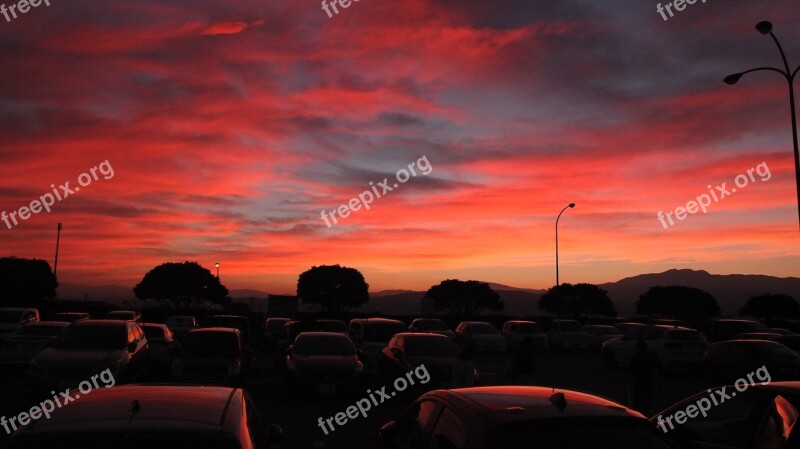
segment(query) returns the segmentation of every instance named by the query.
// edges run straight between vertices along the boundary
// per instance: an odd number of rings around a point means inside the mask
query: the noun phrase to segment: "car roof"
[[[344,338],[349,340],[349,337],[345,334],[337,332],[331,332],[314,331],[310,332],[303,332],[298,335],[296,339],[313,337],[322,338]]]
[[[140,325],[143,327],[152,327],[167,328],[168,330],[168,326],[165,325],[167,324],[160,323],[144,323]]]
[[[167,319],[178,318],[184,319],[186,318],[195,319],[195,317],[190,315],[172,315],[167,318]]]
[[[507,323],[520,324],[531,323],[538,324],[537,322],[528,320],[510,320],[505,322],[507,325]]]
[[[119,313],[129,313],[136,314],[140,312],[129,310],[121,309],[119,310],[115,310],[108,312],[108,314]]]
[[[352,319],[350,323],[363,323],[361,324],[370,323],[376,323],[401,324],[405,325],[403,322],[398,320],[385,318],[356,318]]]
[[[37,322],[29,323],[23,326],[24,327],[32,327],[53,326],[59,325],[63,326],[67,326],[71,324],[72,323],[65,321],[61,321],[53,320],[51,321],[41,321]]]
[[[54,410],[49,419],[41,419],[31,423],[21,433],[29,434],[72,432],[86,429],[111,431],[116,430],[136,430],[181,428],[186,429],[220,429],[234,397],[243,395],[242,390],[224,387],[154,385],[125,385],[96,389],[65,407]],[[133,401],[138,401],[138,411],[133,415],[131,411],[137,404]]]
[[[750,345],[754,346],[758,345],[763,346],[771,346],[778,347],[785,346],[780,343],[772,340],[729,340],[713,343],[709,346],[730,346],[728,345],[739,346]]]
[[[243,319],[248,320],[248,318],[244,316],[238,315],[224,314],[220,314],[222,315],[210,315],[205,317],[206,319],[211,318],[230,318]]]
[[[0,308],[0,311],[23,312],[28,311],[38,311],[38,309],[34,308]]]
[[[426,332],[403,332],[395,334],[395,337],[400,337],[405,339],[414,338],[425,338],[450,339],[446,335],[438,334],[440,333]]]
[[[650,327],[655,327],[660,328],[666,330],[676,330],[683,331],[700,332],[696,330],[688,327],[683,326],[669,325],[659,324],[657,325],[650,325]]]
[[[544,387],[510,386],[494,386],[492,387],[478,387],[448,390],[437,390],[422,396],[437,397],[452,404],[455,410],[473,410],[484,416],[500,421],[511,420],[540,419],[569,416],[574,417],[598,417],[603,416],[644,418],[641,414],[624,406],[603,398],[589,394],[569,390]],[[562,395],[567,407],[559,407],[558,403]]]
[[[731,318],[715,318],[717,319],[712,319],[712,323],[719,322],[744,322],[751,323],[753,322],[763,324],[760,321],[752,319],[745,319],[737,318],[735,319]]]
[[[187,335],[189,334],[204,333],[223,333],[240,334],[240,331],[238,329],[225,327],[209,327],[207,328],[197,328],[189,331]]]
[[[93,326],[97,327],[102,326],[123,326],[127,323],[134,323],[133,321],[127,320],[100,319],[99,319],[89,319],[85,320],[76,321],[70,324],[70,327],[80,327]]]

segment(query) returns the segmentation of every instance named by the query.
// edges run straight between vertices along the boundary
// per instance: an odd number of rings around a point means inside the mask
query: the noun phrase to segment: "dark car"
[[[800,442],[800,427],[796,424],[800,413],[800,382],[775,382],[764,384],[767,375],[756,379],[745,391],[739,390],[733,385],[703,391],[676,404],[650,418],[651,422],[679,447],[687,449],[711,449],[715,448],[738,449],[796,448]],[[681,417],[681,424],[675,421],[676,417]],[[703,412],[697,413],[701,407]]]
[[[133,321],[140,324],[142,323],[142,316],[140,312],[127,310],[116,310],[109,313],[103,318],[107,320],[112,320]]]
[[[149,345],[141,327],[133,321],[109,320],[80,320],[71,324],[63,330],[55,340],[32,360],[29,366],[27,379],[34,388],[54,388],[62,390],[67,387],[74,386],[96,374],[108,369],[118,384],[135,381],[144,373],[149,362]]]
[[[256,449],[266,449],[282,436],[282,430],[276,425],[264,425],[249,395],[242,389],[215,387],[129,385],[97,389],[64,407],[51,412],[49,419],[41,418],[16,431],[6,448],[11,449]]]
[[[449,390],[438,390],[424,394],[397,420],[384,425],[380,433],[380,447],[390,448],[505,449],[518,448],[559,449],[612,449],[625,448],[648,449],[667,449],[671,447],[664,437],[640,414],[624,406],[596,396],[572,391],[541,387],[504,387],[483,387]]]
[[[54,315],[54,320],[57,321],[73,322],[86,319],[91,319],[91,314],[84,312],[61,312]]]
[[[286,331],[285,327],[286,323],[292,321],[288,318],[271,317],[266,319],[265,326],[265,344],[268,349],[273,350],[278,349],[280,341],[286,338]]]
[[[764,340],[731,340],[709,344],[704,364],[708,375],[711,380],[721,383],[733,382],[737,378],[764,365],[776,380],[800,380],[800,355],[780,343]]]
[[[170,329],[173,335],[176,340],[182,340],[188,332],[198,327],[198,324],[193,316],[182,315],[169,316],[165,322],[166,326]]]
[[[0,367],[6,368],[15,367],[20,368],[27,367],[31,360],[52,342],[69,324],[68,322],[58,321],[41,321],[25,325],[9,336],[0,341]]]
[[[401,321],[383,318],[360,318],[350,320],[349,334],[360,353],[365,366],[366,373],[374,374],[378,374],[378,365],[382,351],[394,335],[407,331],[407,326]]]
[[[712,321],[710,332],[709,331],[708,340],[711,343],[733,339],[734,336],[745,333],[762,332],[771,332],[770,328],[761,322],[743,319],[716,319]]]
[[[244,379],[247,368],[247,359],[244,353],[241,335],[237,329],[225,328],[202,328],[190,331],[183,340],[177,357],[172,364],[172,377],[176,382],[210,385],[241,385]]]
[[[149,323],[144,323],[142,327],[150,347],[150,359],[154,373],[160,376],[168,376],[174,356],[180,346],[175,340],[171,330],[165,324]]]
[[[431,377],[433,384],[447,384],[451,381],[453,369],[457,362],[461,349],[453,340],[441,334],[427,333],[401,333],[395,335],[382,351],[379,365],[381,373],[387,377],[397,377],[421,365],[425,365]]]
[[[242,340],[246,344],[248,343],[251,334],[250,329],[250,323],[247,317],[235,315],[213,315],[200,319],[200,328],[210,328],[212,327],[236,329],[240,332]]]
[[[306,332],[300,334],[289,349],[286,365],[288,374],[293,382],[311,384],[319,393],[330,394],[357,385],[363,373],[363,365],[358,359],[355,347],[347,335],[333,332]]]

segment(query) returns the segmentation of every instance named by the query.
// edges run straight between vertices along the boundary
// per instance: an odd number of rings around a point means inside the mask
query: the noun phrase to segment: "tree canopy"
[[[48,262],[40,259],[24,259],[13,257],[0,258],[0,306],[21,306],[25,305],[36,306],[44,299],[50,299],[56,296],[57,280]]]
[[[748,316],[765,319],[782,318],[798,318],[800,315],[800,306],[796,300],[790,296],[783,294],[768,294],[751,297],[745,305],[739,311],[739,316]]]
[[[472,317],[485,310],[499,311],[503,309],[503,303],[497,293],[487,283],[473,280],[465,281],[450,279],[430,288],[425,294],[425,298],[433,300],[435,310],[440,311],[446,310],[455,315],[462,317]]]
[[[133,290],[138,300],[155,299],[168,306],[178,309],[188,308],[205,303],[226,304],[230,302],[228,296],[228,289],[224,287],[216,276],[196,262],[186,262],[180,263],[165,263],[158,266],[147,273],[139,284],[135,286]]]
[[[655,286],[649,288],[647,292],[641,295],[636,304],[636,313],[646,315],[656,315],[661,317],[682,320],[694,324],[706,322],[721,313],[717,300],[710,294],[700,289],[683,286]]]
[[[336,265],[324,265],[322,266],[315,266],[301,274],[298,279],[297,288],[297,295],[303,302],[317,305],[328,313],[340,313],[367,303],[369,299],[368,285],[358,269]]]
[[[564,283],[549,289],[540,299],[538,305],[539,309],[545,311],[553,313],[559,316],[585,316],[592,315],[617,316],[617,311],[607,292],[596,285],[585,283],[574,284]]]

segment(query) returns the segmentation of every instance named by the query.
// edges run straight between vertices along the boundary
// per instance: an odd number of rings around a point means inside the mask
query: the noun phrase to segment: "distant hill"
[[[766,293],[779,294],[786,294],[800,301],[800,278],[793,277],[783,278],[761,275],[714,275],[704,271],[690,270],[686,269],[680,270],[674,269],[661,273],[640,275],[623,279],[613,283],[600,284],[600,287],[608,291],[610,297],[614,302],[620,315],[629,315],[635,311],[635,304],[641,294],[645,293],[650,286],[663,286],[678,285],[698,288],[706,291],[717,299],[724,315],[735,315],[750,297]]]

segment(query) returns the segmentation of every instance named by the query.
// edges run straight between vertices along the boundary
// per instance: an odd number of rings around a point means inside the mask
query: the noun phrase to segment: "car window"
[[[403,417],[399,423],[397,435],[394,441],[398,447],[409,449],[420,449],[425,448],[425,433],[438,408],[437,404],[432,401],[422,401],[414,405]]]
[[[708,409],[706,418],[701,415],[686,420],[683,424],[674,423],[674,429],[665,423],[669,430],[668,436],[680,441],[722,446],[732,448],[749,448],[755,437],[757,431],[763,420],[768,401],[763,394],[759,394],[747,391]],[[708,394],[704,392],[690,399],[686,400],[662,416],[667,416],[681,410],[686,410],[687,404],[694,404],[703,398],[708,398]]]
[[[432,432],[428,447],[430,449],[462,449],[467,447],[467,428],[460,418],[447,407],[443,407],[440,415]]]

